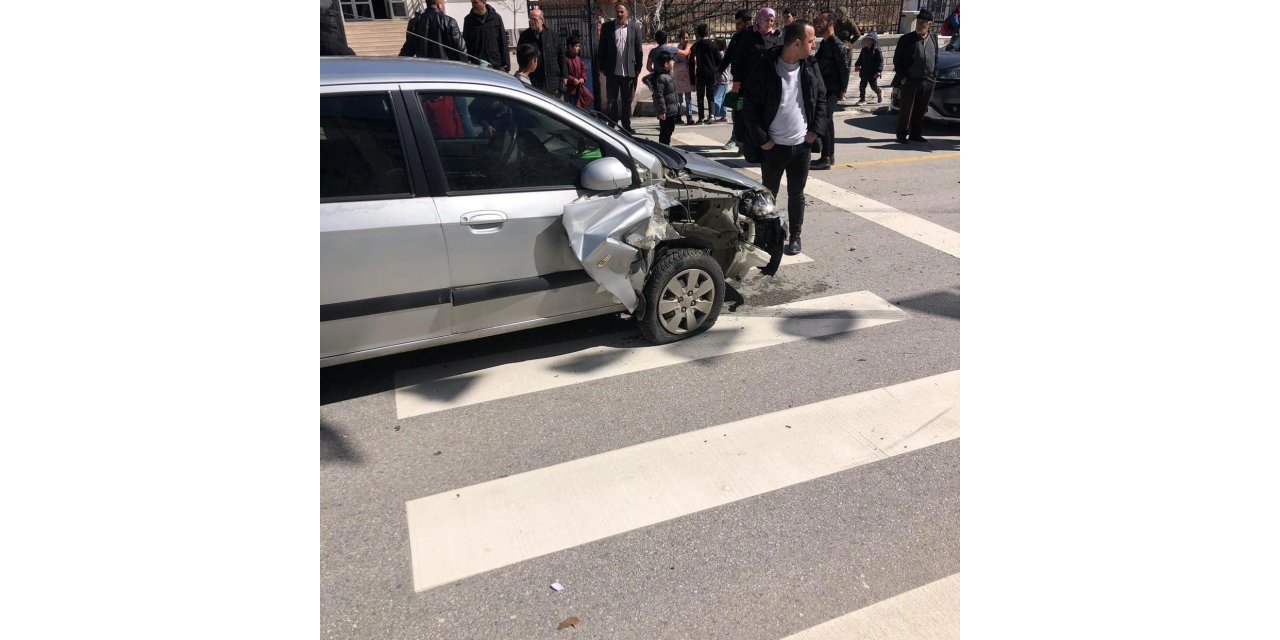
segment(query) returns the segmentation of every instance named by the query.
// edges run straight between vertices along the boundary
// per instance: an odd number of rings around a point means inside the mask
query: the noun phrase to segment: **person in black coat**
[[[347,44],[344,30],[339,11],[334,8],[335,2],[322,4],[320,20],[320,56],[355,56],[356,54]]]
[[[643,67],[642,46],[643,28],[638,21],[630,19],[630,10],[627,4],[620,2],[615,5],[616,20],[604,23],[601,28],[597,56],[599,64],[598,70],[607,76],[608,116],[619,123],[627,133],[634,133],[631,124],[631,103],[635,96],[637,75]]]
[[[743,77],[737,63],[737,54],[746,36],[747,31],[751,29],[751,13],[744,8],[735,14],[735,31],[730,40],[717,71],[721,75],[729,68],[732,79],[731,89],[734,93],[734,114],[730,139],[723,145],[722,149],[729,150],[737,148],[738,140],[744,138],[746,134],[741,134],[741,121],[736,104],[737,93],[740,89],[740,79]]]
[[[707,122],[704,112],[704,98],[710,105],[719,68],[722,62],[722,57],[714,41],[709,38],[709,29],[706,23],[695,26],[695,33],[698,39],[693,45],[691,50],[692,64],[697,95],[698,111],[699,118],[697,124],[703,124]]]
[[[536,87],[551,95],[559,97],[563,94],[568,73],[566,64],[565,49],[559,36],[555,31],[545,28],[545,17],[540,9],[535,8],[529,12],[530,27],[521,33],[518,44],[531,44],[539,48],[539,61],[537,69],[531,74],[530,79]]]
[[[406,31],[406,40],[399,53],[400,56],[442,59],[460,61],[465,58],[465,46],[456,20],[445,13],[445,0],[426,0],[427,4],[424,12],[410,19]]]
[[[763,183],[776,196],[784,170],[788,180],[789,241],[784,253],[795,255],[801,251],[800,240],[804,216],[805,198],[804,191],[809,171],[810,145],[827,131],[828,118],[825,86],[817,67],[809,58],[816,40],[813,27],[803,20],[796,20],[783,31],[783,46],[772,49],[755,65],[745,83],[743,116],[747,138],[741,142],[745,158],[750,162],[758,149]]]
[[[934,86],[939,48],[936,34],[931,33],[932,14],[926,10],[917,15],[916,30],[901,36],[894,54],[895,76],[890,86],[901,87],[900,102],[896,131],[898,143],[907,143],[909,133],[911,141],[926,142],[922,135],[923,121]]]
[[[877,82],[881,76],[884,65],[883,53],[877,45],[878,36],[873,32],[869,32],[864,39],[864,46],[860,51],[855,67],[860,79],[858,104],[865,104],[866,89],[869,84],[876,95],[878,105],[882,100],[882,92]]]
[[[834,162],[834,114],[837,102],[844,99],[849,80],[849,71],[844,44],[835,33],[836,22],[834,15],[830,10],[822,10],[815,21],[816,30],[823,35],[823,40],[815,56],[824,84],[826,95],[827,117],[827,130],[822,139],[822,145],[819,158],[810,168],[814,170],[829,170]]]
[[[657,115],[660,122],[659,139],[660,143],[669,145],[674,128],[679,116],[680,105],[672,72],[674,68],[674,60],[672,54],[667,51],[660,51],[655,58],[655,71],[653,85],[653,98]]]
[[[496,69],[510,72],[510,63],[506,43],[506,36],[503,20],[496,10],[482,0],[471,0],[472,10],[464,19],[463,28],[463,38],[468,54],[486,62]],[[468,60],[476,62],[473,58]]]

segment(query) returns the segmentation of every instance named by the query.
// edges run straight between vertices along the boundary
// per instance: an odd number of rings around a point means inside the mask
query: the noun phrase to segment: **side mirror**
[[[599,192],[613,191],[630,187],[633,179],[632,173],[619,159],[612,157],[605,157],[591,162],[583,170],[581,174],[581,183],[583,188],[590,191]]]

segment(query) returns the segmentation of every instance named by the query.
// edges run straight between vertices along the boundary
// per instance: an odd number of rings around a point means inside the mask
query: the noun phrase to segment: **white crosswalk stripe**
[[[947,640],[960,638],[960,575],[957,573],[789,636],[783,640],[845,640],[853,638],[874,638],[878,640]]]
[[[959,437],[959,371],[955,371],[694,431],[410,501],[406,504],[414,586],[419,591],[494,569],[842,471]]]
[[[460,361],[396,373],[395,401],[399,419],[661,367],[872,327],[905,319],[907,314],[870,292],[863,291],[790,303],[766,308],[772,317],[747,317],[721,315],[715,326],[700,336],[667,345],[636,348],[628,334],[620,334],[604,339],[592,338]]]
[[[938,250],[960,258],[960,237],[959,233],[882,203],[821,180],[810,175],[806,183],[805,193]],[[721,143],[696,133],[680,133],[673,136],[673,140],[685,145],[719,147]],[[760,178],[760,169],[753,167],[734,167]],[[784,198],[779,198],[780,202],[785,202]],[[786,185],[785,176],[782,184]]]

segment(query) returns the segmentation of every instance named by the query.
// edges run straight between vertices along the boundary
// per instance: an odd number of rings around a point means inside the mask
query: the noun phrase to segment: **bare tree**
[[[517,39],[519,34],[516,19],[519,14],[527,14],[527,0],[486,0],[510,12],[511,20],[508,26],[515,34]]]

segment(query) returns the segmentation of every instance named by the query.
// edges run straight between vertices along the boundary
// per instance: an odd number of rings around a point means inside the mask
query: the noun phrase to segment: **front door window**
[[[450,194],[497,190],[504,191],[577,187],[582,170],[589,163],[606,155],[596,139],[521,101],[494,95],[458,93],[423,93],[418,95],[444,169]]]

